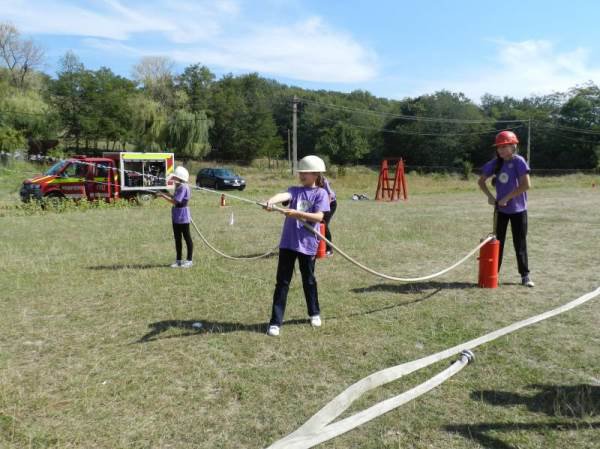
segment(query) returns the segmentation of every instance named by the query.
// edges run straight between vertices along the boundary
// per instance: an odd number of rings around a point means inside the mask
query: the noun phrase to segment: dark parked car
[[[197,186],[202,187],[206,187],[220,190],[233,189],[244,190],[246,186],[246,181],[240,176],[225,168],[203,168],[197,173],[196,182]]]

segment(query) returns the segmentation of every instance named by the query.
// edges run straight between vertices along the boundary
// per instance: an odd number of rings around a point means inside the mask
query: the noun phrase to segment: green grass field
[[[293,431],[347,386],[378,370],[428,355],[574,299],[599,286],[600,189],[590,186],[599,179],[587,176],[535,179],[530,196],[530,264],[536,289],[520,287],[513,247],[508,247],[498,290],[477,289],[477,262],[475,258],[448,274],[431,282],[408,284],[385,282],[359,270],[338,256],[316,263],[323,324],[317,331],[308,325],[301,283],[296,275],[290,292],[285,324],[279,339],[266,337],[277,260],[276,256],[252,262],[230,262],[213,254],[196,238],[195,267],[189,270],[169,269],[174,256],[168,204],[157,201],[146,207],[68,209],[62,212],[16,209],[19,182],[32,167],[18,166],[0,172],[0,448],[263,448]],[[429,394],[319,447],[328,448],[491,448],[600,448],[600,299],[477,349],[477,362]],[[491,229],[491,209],[474,183],[443,175],[409,176],[409,201],[392,204],[348,200],[352,192],[374,195],[377,173],[366,169],[352,169],[345,177],[332,180],[340,196],[338,212],[331,224],[335,242],[369,266],[398,276],[414,276],[442,270],[478,244]],[[194,219],[214,245],[234,255],[260,254],[278,243],[282,217],[233,200],[228,208],[218,208],[219,196],[195,191],[192,203]],[[250,182],[243,196],[261,200],[295,182],[281,170],[265,174],[251,168],[240,169]],[[414,386],[448,366],[446,360],[373,392],[353,406],[348,414]],[[199,320],[205,327],[199,332],[191,326]]]

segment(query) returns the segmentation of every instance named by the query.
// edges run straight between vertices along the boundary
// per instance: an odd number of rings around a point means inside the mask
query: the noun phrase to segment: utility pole
[[[530,168],[531,166],[531,118],[529,118],[528,123],[527,145],[527,162]]]
[[[288,151],[287,155],[288,165],[290,166],[290,170],[292,168],[291,163],[291,137],[290,130],[288,127],[287,132],[287,141],[288,145],[287,147]]]
[[[298,101],[299,103],[298,97],[294,94],[293,101],[293,122],[292,155],[292,172],[294,176],[297,171],[297,119]]]

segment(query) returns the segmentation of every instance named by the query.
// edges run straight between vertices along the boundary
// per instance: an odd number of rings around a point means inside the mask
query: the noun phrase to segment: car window
[[[87,172],[87,166],[85,163],[71,162],[62,173],[62,177],[77,178],[84,177]]]
[[[230,170],[226,169],[215,169],[214,171],[216,176],[222,176],[233,177],[235,176]]]
[[[63,161],[60,161],[53,165],[46,173],[46,175],[52,175],[50,176],[57,175],[60,171],[63,167],[64,167],[67,162]]]
[[[105,178],[109,177],[108,176],[108,172],[109,168],[105,163],[99,163],[96,167],[96,177]]]

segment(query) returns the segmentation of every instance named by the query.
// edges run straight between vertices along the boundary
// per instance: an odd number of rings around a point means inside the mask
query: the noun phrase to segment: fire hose
[[[470,350],[501,337],[568,311],[582,305],[600,295],[600,286],[593,291],[554,309],[531,317],[456,346],[423,358],[378,371],[353,384],[333,399],[294,432],[271,445],[266,449],[308,449],[349,431],[418,397],[441,384],[460,371],[473,358]],[[331,422],[341,415],[352,403],[366,392],[396,380],[404,376],[460,353],[462,357],[450,367],[418,386],[399,395],[375,404],[369,408],[334,423]]]
[[[450,266],[438,272],[425,276],[409,278],[410,277],[401,277],[388,275],[374,270],[361,263],[349,255],[329,240],[305,221],[299,220],[303,223],[304,227],[318,238],[323,240],[339,253],[342,257],[363,270],[371,274],[391,281],[408,282],[420,282],[438,277],[450,271],[463,263],[471,257],[487,243],[495,238],[493,235],[489,235],[478,245],[461,259]],[[260,206],[264,208],[266,204],[235,195],[197,186],[194,189],[227,196],[238,200],[244,202]],[[273,205],[272,209],[283,214],[285,210]]]
[[[471,257],[487,243],[496,237],[491,234],[481,240],[480,244],[478,245],[461,259],[450,266],[440,271],[426,276],[416,277],[402,277],[389,275],[377,271],[366,266],[349,255],[336,245],[334,244],[308,223],[302,220],[299,220],[308,231],[312,233],[318,238],[323,240],[339,253],[342,257],[363,270],[371,274],[384,279],[401,282],[417,282],[429,280],[440,276],[452,270],[463,263]],[[254,260],[266,257],[272,254],[276,248],[260,255],[248,257],[237,257],[226,254],[210,244],[193,221],[192,222],[193,226],[202,240],[210,249],[226,259],[233,260]],[[228,193],[224,193],[219,191],[198,186],[193,187],[198,190],[226,196],[244,202],[260,206],[264,208],[266,204]],[[281,213],[285,213],[283,209],[273,205],[272,209]],[[80,161],[76,162],[85,165],[99,165],[95,163]],[[126,172],[139,173],[131,170],[125,170]],[[166,179],[155,176],[151,177],[158,179]]]
[[[201,239],[210,249],[219,255],[227,259],[232,260],[255,260],[267,257],[273,254],[277,250],[278,246],[274,248],[263,254],[254,256],[232,256],[225,253],[220,250],[211,244],[202,233],[197,226],[191,218],[191,223],[194,228]]]
[[[294,432],[272,444],[266,449],[307,449],[334,438],[394,409],[424,394],[454,376],[474,359],[472,349],[524,328],[566,312],[584,304],[600,295],[600,286],[593,291],[561,306],[510,325],[440,352],[416,360],[378,371],[356,382],[333,399]],[[405,392],[376,404],[353,415],[333,423],[351,404],[366,392],[394,381],[414,372],[448,358],[460,353],[460,358],[449,367],[425,382]],[[413,282],[427,280],[444,274],[463,263],[487,243],[495,238],[492,234],[482,240],[480,244],[459,261],[447,268],[431,275],[414,278],[396,277],[377,272],[354,259],[344,252],[306,222],[300,219],[306,229],[329,244],[343,257],[360,268],[374,275],[390,280],[405,282]],[[220,251],[210,244],[192,220],[193,226],[206,245],[220,255],[232,260],[257,259],[271,254],[274,250],[259,256],[247,257],[238,257],[230,256]],[[201,187],[195,189],[227,196],[241,201],[260,206],[264,208],[267,204]],[[275,206],[271,208],[281,213],[285,213],[284,209]]]

